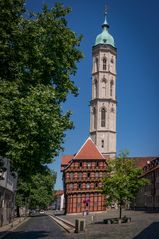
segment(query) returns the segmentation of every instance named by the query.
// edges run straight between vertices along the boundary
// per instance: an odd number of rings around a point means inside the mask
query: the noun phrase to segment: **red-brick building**
[[[62,173],[63,171],[63,180],[65,200],[65,213],[78,213],[86,211],[94,212],[95,211],[102,211],[106,210],[106,199],[101,190],[102,184],[102,179],[106,171],[107,167],[106,159],[104,157],[99,151],[95,144],[93,142],[91,138],[88,138],[76,155],[67,155],[62,157],[61,168]]]

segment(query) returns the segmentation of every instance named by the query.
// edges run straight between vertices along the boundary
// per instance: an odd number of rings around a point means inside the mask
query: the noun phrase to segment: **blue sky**
[[[58,173],[56,189],[62,188],[60,168],[60,159],[63,154],[73,154],[78,151],[81,146],[89,135],[89,102],[91,98],[91,81],[92,59],[92,47],[95,41],[96,36],[101,32],[101,25],[104,20],[104,7],[106,2],[109,7],[108,16],[108,20],[110,27],[109,32],[113,35],[117,49],[117,118],[117,152],[124,149],[129,150],[131,156],[159,156],[159,0],[148,1],[140,0],[113,0],[109,1],[101,0],[63,0],[62,3],[66,6],[72,7],[72,11],[67,18],[69,27],[79,35],[81,34],[84,36],[80,48],[83,52],[85,57],[78,65],[78,70],[76,75],[73,79],[80,90],[77,98],[70,96],[63,107],[64,112],[69,108],[72,112],[72,119],[75,125],[75,129],[66,133],[64,145],[65,151],[56,158],[56,162],[51,165]],[[27,8],[36,11],[40,11],[43,3],[47,3],[51,8],[56,1],[52,0],[27,0]]]

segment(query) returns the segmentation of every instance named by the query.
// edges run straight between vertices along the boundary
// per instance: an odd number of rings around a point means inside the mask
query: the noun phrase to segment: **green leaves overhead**
[[[1,132],[0,141],[2,146],[0,155],[9,157],[14,167],[18,172],[18,174],[24,177],[28,177],[37,171],[41,166],[41,164],[50,163],[53,158],[58,155],[65,135],[64,131],[73,127],[70,117],[70,112],[63,113],[61,107],[61,103],[67,99],[68,92],[77,95],[78,90],[69,76],[76,74],[77,67],[76,64],[82,58],[82,54],[79,49],[81,37],[77,37],[75,33],[67,26],[67,22],[65,16],[70,12],[70,8],[66,8],[58,3],[51,10],[44,6],[42,12],[34,14],[27,15],[23,5],[24,1],[20,0],[13,0],[0,3],[1,12],[4,17],[0,25],[1,32],[2,32],[0,44],[0,96],[1,103],[0,107],[1,113]]]

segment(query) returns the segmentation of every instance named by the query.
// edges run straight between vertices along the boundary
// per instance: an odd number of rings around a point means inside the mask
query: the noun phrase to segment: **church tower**
[[[105,12],[105,20],[102,26],[103,32],[96,37],[95,44],[92,49],[93,66],[92,69],[92,98],[90,102],[90,135],[92,139],[102,154],[107,157],[114,158],[116,155],[116,63],[117,51],[115,47],[114,40],[108,31],[109,25],[107,21],[107,12]]]

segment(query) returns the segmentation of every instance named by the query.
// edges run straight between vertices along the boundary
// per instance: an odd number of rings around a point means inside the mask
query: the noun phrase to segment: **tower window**
[[[97,57],[95,61],[96,63],[96,71],[100,70],[99,69],[99,66],[98,59]]]
[[[102,140],[101,143],[101,147],[104,148],[104,140]]]
[[[106,85],[107,81],[104,77],[102,80],[102,96],[103,98],[106,97]]]
[[[94,129],[96,129],[97,125],[97,119],[96,110],[94,106],[93,110],[94,120]]]
[[[105,108],[102,108],[101,113],[101,127],[105,127],[106,123],[106,112]]]
[[[113,96],[113,83],[114,85],[113,79],[110,83],[110,96]]]
[[[97,91],[98,93],[98,84],[96,79],[95,78],[94,85],[94,97],[97,98],[98,96]]]
[[[103,68],[104,72],[106,69],[106,65],[107,61],[106,58],[103,58]]]

